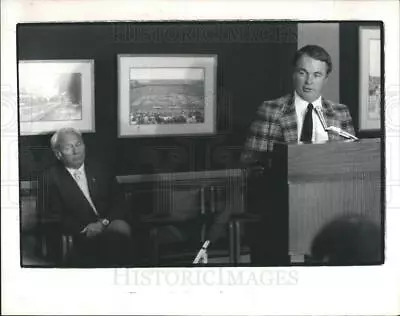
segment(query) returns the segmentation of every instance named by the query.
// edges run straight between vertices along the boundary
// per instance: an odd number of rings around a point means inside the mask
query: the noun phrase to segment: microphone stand
[[[334,132],[334,133],[347,139],[358,140],[359,140],[357,137],[339,128],[334,126],[330,126],[328,127],[320,107],[315,107],[316,112],[325,131],[327,131]]]

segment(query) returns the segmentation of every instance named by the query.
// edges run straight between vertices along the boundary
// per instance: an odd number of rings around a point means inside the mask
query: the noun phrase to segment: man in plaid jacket
[[[348,109],[346,105],[335,103],[321,97],[321,91],[327,82],[329,74],[332,69],[331,57],[322,47],[314,45],[307,45],[296,52],[293,61],[294,70],[293,77],[295,92],[274,100],[266,101],[258,108],[257,114],[257,118],[251,125],[250,130],[250,134],[245,144],[245,150],[242,156],[243,163],[254,161],[257,152],[272,152],[274,143],[278,142],[293,143],[300,142],[303,124],[306,114],[308,104],[312,104],[314,108],[320,109],[328,126],[335,126],[353,135],[355,135],[351,117]],[[312,114],[313,128],[311,142],[322,142],[330,140],[339,140],[344,138],[332,132],[326,132],[323,127],[320,119],[314,110]]]
[[[274,100],[266,101],[259,107],[256,120],[251,124],[250,133],[245,144],[245,149],[242,155],[242,161],[246,167],[250,167],[249,174],[253,174],[254,170],[251,166],[257,166],[262,154],[267,160],[262,162],[267,168],[265,177],[250,176],[247,194],[249,212],[257,213],[261,217],[259,222],[248,231],[251,250],[251,262],[255,265],[286,265],[290,263],[287,252],[287,230],[284,226],[288,219],[278,207],[280,201],[283,197],[275,189],[274,178],[269,176],[270,157],[269,153],[273,153],[275,142],[294,143],[308,142],[315,143],[345,139],[336,133],[327,131],[325,127],[334,126],[350,134],[355,135],[351,117],[347,106],[327,100],[321,97],[321,92],[327,81],[332,68],[332,63],[329,54],[321,47],[314,45],[307,45],[297,51],[293,59],[294,70],[293,74],[294,92]],[[316,109],[318,109],[322,117],[318,115]]]
[[[332,68],[331,56],[321,47],[314,45],[307,45],[296,52],[293,61],[294,70],[293,74],[294,92],[274,100],[266,101],[260,106],[257,113],[258,118],[251,124],[250,133],[245,144],[245,149],[242,155],[242,161],[246,166],[256,163],[258,159],[258,153],[272,153],[275,142],[295,143],[304,142],[310,142],[314,143],[344,139],[336,133],[325,131],[320,118],[314,109],[319,107],[327,126],[337,127],[350,134],[355,135],[351,117],[347,106],[329,101],[321,97],[321,92],[326,83]],[[266,184],[272,187],[265,187],[266,183],[255,180],[251,189],[249,184],[247,198],[252,201],[248,206],[252,212],[256,209],[261,210],[260,214],[264,219],[249,231],[251,242],[251,260],[253,265],[284,265],[288,263],[285,249],[279,234],[284,230],[276,223],[280,221],[273,212],[265,212],[265,204],[273,205],[272,198],[278,198],[273,189],[273,184]],[[303,138],[305,122],[308,115],[308,122],[312,119],[312,127],[308,131],[308,139]],[[230,216],[227,212],[214,222],[227,222]],[[216,230],[216,223],[211,230]],[[260,198],[265,200],[260,202]]]

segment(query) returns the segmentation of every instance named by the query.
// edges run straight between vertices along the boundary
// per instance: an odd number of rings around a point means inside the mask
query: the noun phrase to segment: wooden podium
[[[275,144],[274,153],[262,181],[258,181],[258,195],[262,192],[260,186],[267,190],[257,202],[258,213],[269,214],[264,217],[264,228],[273,232],[264,236],[268,248],[278,244],[281,251],[271,251],[271,255],[282,252],[288,255],[286,264],[303,263],[305,257],[310,253],[312,240],[322,227],[335,217],[347,214],[365,214],[376,223],[381,224],[382,180],[381,143],[380,139],[365,139],[358,141],[341,141],[316,144]]]

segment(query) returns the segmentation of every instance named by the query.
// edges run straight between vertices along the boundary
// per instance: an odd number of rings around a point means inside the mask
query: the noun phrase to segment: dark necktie
[[[311,142],[312,138],[313,126],[312,114],[313,108],[313,104],[311,103],[309,103],[307,107],[307,111],[304,118],[302,131],[300,141],[305,142]]]

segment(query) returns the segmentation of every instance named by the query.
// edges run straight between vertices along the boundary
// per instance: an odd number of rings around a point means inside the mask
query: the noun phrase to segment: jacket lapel
[[[288,100],[286,104],[284,104],[282,109],[281,124],[283,132],[284,140],[287,143],[293,143],[298,141],[298,130],[297,117],[295,109],[294,100],[294,94],[293,94],[291,95],[290,95]]]
[[[328,127],[333,126],[340,127],[340,122],[336,119],[335,112],[332,107],[331,104],[324,99],[322,97],[322,112],[326,121]],[[331,132],[328,132],[329,141],[330,140],[341,139],[337,135]]]
[[[80,200],[81,203],[86,204],[86,203],[90,205],[87,200],[83,193],[79,187],[75,180],[72,176],[66,169],[64,166],[60,165],[58,169],[60,186],[63,190],[70,192],[69,196],[73,196]]]
[[[59,175],[60,187],[64,190],[68,192],[67,196],[71,196],[77,199],[82,206],[82,210],[83,209],[91,210],[88,212],[92,213],[92,207],[73,177],[63,165],[59,165]],[[88,174],[87,169],[86,162],[85,164],[85,170],[89,191],[92,201],[97,208],[94,196],[95,191],[96,193],[95,186],[93,183],[93,177]]]
[[[76,191],[73,193],[77,193],[77,192],[83,196],[84,198],[84,196],[76,182],[74,178],[73,177],[64,166],[60,166],[59,169],[59,174],[60,174],[59,178],[61,182],[62,187],[64,187],[69,190]]]
[[[93,171],[89,164],[88,165],[85,161],[85,171],[88,187],[89,193],[92,200],[97,209],[96,201],[97,193],[96,179],[93,173]]]

